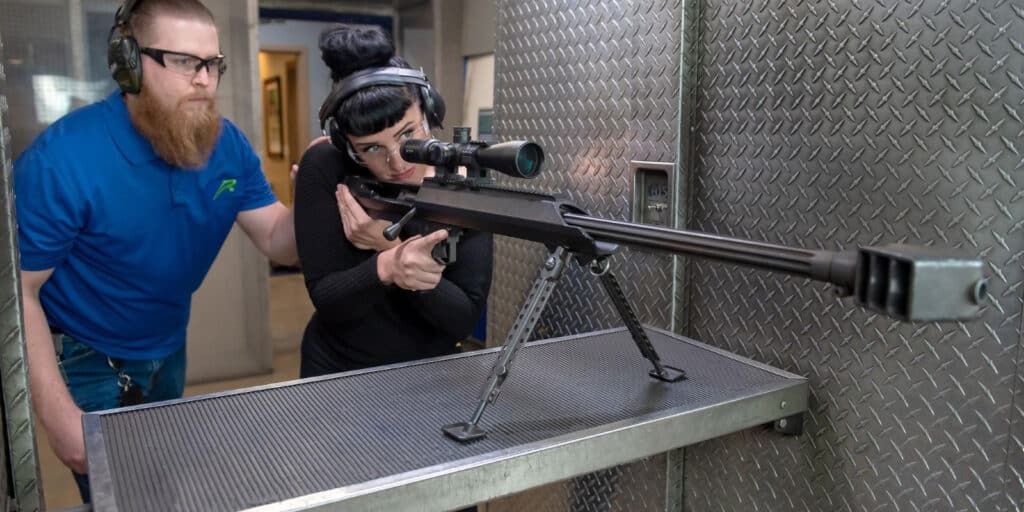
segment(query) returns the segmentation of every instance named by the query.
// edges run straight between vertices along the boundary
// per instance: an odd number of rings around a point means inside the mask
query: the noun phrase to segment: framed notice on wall
[[[276,76],[263,80],[264,131],[265,153],[270,157],[284,158],[284,130],[282,112],[282,94],[280,77]]]

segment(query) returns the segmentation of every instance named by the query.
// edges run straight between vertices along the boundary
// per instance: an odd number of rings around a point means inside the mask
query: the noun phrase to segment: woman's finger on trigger
[[[429,255],[432,248],[437,242],[433,239],[431,235],[424,236],[422,235],[417,235],[416,237],[412,238],[409,247],[421,255],[424,254]]]
[[[425,236],[421,236],[422,240],[416,244],[421,249],[427,249],[427,251],[431,250],[433,246],[447,238],[448,234],[447,230],[442,229],[430,233]]]

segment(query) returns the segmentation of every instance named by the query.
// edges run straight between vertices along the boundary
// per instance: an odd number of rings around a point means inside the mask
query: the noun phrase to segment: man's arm
[[[57,365],[54,347],[48,324],[39,299],[39,290],[52,274],[54,269],[40,271],[20,271],[24,309],[25,329],[30,385],[35,410],[48,435],[51,444],[60,460],[76,472],[83,474],[87,473],[81,410],[74,402],[64,382]]]
[[[298,263],[298,259],[295,238],[293,210],[286,208],[280,201],[266,206],[240,212],[236,219],[238,223],[261,252],[273,261],[285,265],[294,265]]]

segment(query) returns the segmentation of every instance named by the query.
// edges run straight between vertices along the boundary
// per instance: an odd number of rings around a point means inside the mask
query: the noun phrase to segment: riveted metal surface
[[[497,23],[495,126],[502,139],[530,139],[542,145],[547,157],[542,177],[516,186],[561,193],[593,215],[628,221],[631,210],[629,161],[634,160],[676,162],[678,148],[679,107],[678,94],[680,18],[679,1],[600,1],[519,0],[498,2]],[[551,511],[571,503],[575,510],[609,510],[608,506],[621,506],[623,510],[662,510],[664,506],[664,463],[637,467],[622,467],[567,482],[562,489],[511,500],[526,500],[532,509],[542,509],[543,496],[569,496],[550,507]],[[557,287],[533,337],[544,338],[622,325],[599,283],[584,266],[572,264]],[[489,306],[489,339],[492,345],[503,341],[545,254],[544,247],[498,236],[495,248],[495,274]],[[625,250],[612,258],[612,264],[640,320],[648,325],[672,328],[673,258]],[[661,498],[650,500],[631,490],[647,486],[659,489]],[[517,378],[514,366],[509,380]]]
[[[38,510],[43,506],[30,398],[21,305],[16,222],[14,216],[12,170],[10,147],[10,131],[8,125],[8,108],[4,76],[0,71],[0,378],[3,394],[3,432],[6,436],[7,454],[11,461],[4,461],[0,474],[11,470],[10,481],[7,474],[2,474],[3,498],[13,497],[12,507],[22,511]],[[3,47],[0,43],[0,63],[3,62]],[[8,490],[9,481],[13,483],[13,489]]]
[[[840,249],[886,241],[965,248],[983,257],[991,283],[981,320],[968,323],[901,324],[867,313],[829,296],[826,286],[708,263],[694,263],[689,336],[809,378],[813,401],[803,437],[787,438],[742,433],[686,449],[686,501],[688,510],[841,510],[845,511],[1016,510],[1024,500],[1022,429],[1021,290],[1024,249],[1024,137],[1024,6],[1017,0],[960,0],[936,2],[705,0],[699,30],[701,54],[698,67],[694,229],[812,248]]]

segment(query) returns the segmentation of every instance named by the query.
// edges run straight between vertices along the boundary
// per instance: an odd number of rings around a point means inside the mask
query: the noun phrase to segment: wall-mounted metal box
[[[673,213],[672,194],[675,171],[675,163],[666,162],[630,161],[630,173],[633,177],[632,186],[632,209],[631,220],[635,223],[672,227],[672,211]]]

